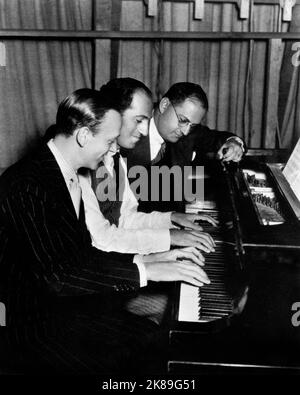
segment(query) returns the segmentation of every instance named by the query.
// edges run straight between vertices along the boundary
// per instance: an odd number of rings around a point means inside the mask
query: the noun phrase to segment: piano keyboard
[[[223,318],[232,314],[233,308],[233,301],[226,288],[224,281],[226,274],[226,266],[225,259],[224,244],[220,238],[220,227],[214,227],[207,222],[201,223],[204,231],[210,233],[216,242],[215,252],[209,253],[204,253],[205,257],[205,265],[204,269],[211,281],[210,284],[198,287],[185,283],[181,283],[180,290],[178,317],[178,321],[197,322],[206,322]],[[218,215],[216,211],[205,211],[206,214],[218,219]]]

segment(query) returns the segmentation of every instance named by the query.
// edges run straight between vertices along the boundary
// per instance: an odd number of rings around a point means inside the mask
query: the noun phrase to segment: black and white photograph
[[[0,384],[27,383],[34,390],[55,385],[60,378],[70,389],[85,387],[85,393],[156,391],[199,392],[202,388],[240,379],[240,389],[253,385],[257,377],[293,379],[300,375],[300,0],[0,0]]]

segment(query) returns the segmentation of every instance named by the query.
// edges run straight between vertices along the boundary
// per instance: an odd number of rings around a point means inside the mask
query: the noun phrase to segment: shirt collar
[[[154,117],[152,117],[150,121],[149,132],[150,143],[158,144],[162,145],[164,142],[164,140],[159,133],[154,121]]]
[[[149,134],[150,152],[150,156],[152,161],[157,155],[160,150],[162,145],[164,142],[164,140],[159,133],[155,124],[154,120],[153,116],[150,121],[149,130]]]
[[[110,149],[105,155],[103,159],[103,163],[104,165],[110,173],[113,171],[114,165],[114,158],[113,158],[115,154],[120,152],[120,146],[116,143],[110,147]]]
[[[78,179],[77,173],[72,167],[65,159],[55,144],[53,139],[51,139],[47,144],[50,150],[54,156],[61,171],[64,178],[68,186],[68,184],[71,179],[75,180]]]

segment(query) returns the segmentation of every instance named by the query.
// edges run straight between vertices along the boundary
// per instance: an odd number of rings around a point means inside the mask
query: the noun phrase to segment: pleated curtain
[[[87,41],[65,41],[2,40],[6,54],[6,64],[0,67],[0,170],[12,164],[31,148],[43,134],[48,126],[54,122],[58,103],[66,96],[76,89],[91,86],[91,74],[92,54],[91,43]],[[92,15],[91,0],[0,0],[0,29],[30,29],[91,30]]]
[[[266,65],[267,61],[268,41],[230,40],[215,41],[211,40],[168,40],[153,42],[135,41],[120,41],[118,76],[131,75],[143,80],[154,91],[157,101],[171,84],[180,81],[187,81],[199,83],[207,93],[209,101],[209,110],[205,124],[214,129],[230,131],[245,139],[249,147],[257,148],[264,147],[264,118]],[[282,21],[282,11],[278,4],[251,6],[249,19],[239,19],[239,11],[235,3],[205,3],[205,10],[203,20],[194,20],[194,2],[171,2],[158,0],[159,12],[155,18],[147,18],[142,2],[130,1],[123,1],[121,17],[121,30],[142,30],[220,32],[284,32],[288,30],[289,24]]]
[[[187,81],[199,83],[207,93],[209,101],[209,111],[204,122],[211,128],[231,131],[244,138],[249,147],[257,148],[265,146],[264,135],[264,116],[266,96],[266,80],[268,53],[268,40],[121,40],[113,45],[117,52],[111,77],[123,77],[128,76],[140,79],[150,87],[157,101],[174,82]],[[61,40],[2,40],[6,53],[6,64],[0,67],[0,171],[20,158],[43,134],[48,126],[54,122],[58,103],[75,89],[92,86],[93,52],[93,41]],[[175,2],[158,0],[158,13],[154,18],[147,15],[147,1],[122,0],[119,30],[142,31],[256,32],[278,32],[299,31],[300,6],[296,5],[293,10],[293,20],[291,24],[282,21],[282,10],[278,4],[252,4],[249,19],[240,20],[238,7],[233,3],[206,3],[203,20],[194,20],[194,2]],[[0,29],[91,30],[93,25],[93,0],[0,0]],[[299,68],[291,67],[290,56],[292,43],[287,43],[283,57],[279,96],[277,146],[291,148],[299,135]],[[108,9],[113,4],[106,0],[94,0]],[[107,57],[100,61],[111,63],[111,58]],[[97,15],[98,20],[105,19],[105,15]]]
[[[293,16],[290,28],[290,32],[299,32],[299,41],[288,41],[285,50],[281,72],[281,76],[279,96],[279,121],[281,141],[281,146],[284,148],[293,148],[300,137],[300,7],[296,5],[293,9]]]

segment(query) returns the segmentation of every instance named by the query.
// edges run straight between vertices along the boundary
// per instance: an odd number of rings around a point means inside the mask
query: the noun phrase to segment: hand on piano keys
[[[149,281],[156,281],[154,282],[163,281],[169,282],[178,281],[182,281],[189,284],[193,285],[197,287],[201,287],[205,284],[209,284],[210,280],[204,270],[197,264],[189,260],[175,260],[173,261],[167,261],[145,262],[144,263],[146,269],[147,279]]]
[[[182,260],[189,260],[203,267],[205,259],[201,252],[196,248],[194,247],[185,247],[187,248],[177,249],[173,249],[169,251],[158,253],[151,254],[143,257],[143,262],[165,261]]]
[[[199,221],[202,221],[209,222],[211,225],[216,226],[218,225],[219,221],[209,215],[196,213],[195,214],[191,213],[185,213],[173,212],[171,215],[171,220],[174,225],[179,227],[182,228],[190,230],[203,230],[203,228],[199,225]]]
[[[215,247],[216,245],[213,239],[210,234],[201,231],[191,230],[186,230],[170,229],[170,233],[171,243],[172,246],[189,247],[195,247],[200,250],[209,253],[215,251]]]
[[[213,252],[215,247],[215,243],[209,232],[203,232],[203,227],[199,223],[200,221],[204,223],[209,225],[210,228],[216,228],[219,223],[217,219],[210,216],[206,214],[194,213],[181,213],[175,212],[171,214],[171,220],[173,224],[179,226],[181,230],[171,229],[170,231],[171,241],[171,245],[184,247],[187,246],[196,247],[201,250],[205,252]]]

